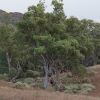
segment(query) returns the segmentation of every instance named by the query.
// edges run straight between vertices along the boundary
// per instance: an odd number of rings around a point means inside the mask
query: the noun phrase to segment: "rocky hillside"
[[[11,21],[15,22],[18,21],[21,17],[22,16],[22,13],[19,12],[9,12],[9,14],[13,15],[11,16]],[[0,18],[2,18],[2,15],[4,12],[7,12],[3,10],[0,10]],[[7,13],[8,13],[8,12]]]

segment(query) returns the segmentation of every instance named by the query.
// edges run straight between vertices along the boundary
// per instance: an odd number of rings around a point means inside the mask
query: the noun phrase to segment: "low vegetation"
[[[18,82],[14,84],[13,88],[22,89],[28,89],[29,87],[29,85],[25,83],[19,82]]]
[[[4,73],[5,74],[0,74],[0,80],[8,81],[8,74]]]
[[[72,84],[64,87],[66,88],[65,92],[68,93],[81,94],[87,94],[94,89],[96,89],[94,88],[96,87],[91,84]]]
[[[30,84],[36,81],[32,78],[22,78],[24,79],[20,79],[19,82],[26,83],[26,84]]]

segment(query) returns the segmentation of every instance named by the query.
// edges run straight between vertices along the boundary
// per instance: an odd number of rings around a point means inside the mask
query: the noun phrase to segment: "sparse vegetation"
[[[34,83],[32,82],[36,81],[32,78],[26,78],[21,81],[20,82],[28,84]]]
[[[66,90],[65,91],[66,93],[70,93],[81,94],[86,94],[93,90],[94,88],[95,90],[95,86],[94,86],[91,84],[72,84],[68,86],[65,86]]]
[[[18,82],[14,84],[13,88],[22,89],[28,89],[29,87],[29,85],[25,83],[19,82]]]
[[[10,70],[9,77],[12,78],[16,75],[17,71],[15,68],[11,68]]]
[[[93,72],[88,72],[88,75],[93,76],[97,74],[99,74],[95,71],[91,71]]]
[[[30,85],[35,88],[45,89],[43,85],[44,84],[39,83],[35,83]]]
[[[2,80],[7,81],[8,79],[8,74],[4,73],[5,74],[0,74],[0,80]]]
[[[38,83],[42,83],[43,82],[42,78],[38,77],[36,79],[35,77],[35,82]]]
[[[40,72],[36,71],[28,71],[27,73],[27,77],[35,78],[40,77]]]
[[[62,84],[66,85],[67,84],[71,82],[70,78],[69,78],[65,76],[61,78]]]

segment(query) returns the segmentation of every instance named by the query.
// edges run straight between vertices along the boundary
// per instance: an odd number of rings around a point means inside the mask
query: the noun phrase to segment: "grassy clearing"
[[[22,90],[13,88],[9,88],[8,86],[8,88],[2,87],[0,87],[0,93],[3,98],[3,99],[0,100],[100,100],[100,98],[96,98],[87,96],[79,95],[73,95],[64,93],[56,92],[51,92],[53,91],[49,92],[47,91],[49,90],[39,90],[41,89],[33,90]]]

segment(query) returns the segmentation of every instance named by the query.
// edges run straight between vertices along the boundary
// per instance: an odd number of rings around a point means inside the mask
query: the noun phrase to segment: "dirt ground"
[[[90,67],[86,69],[91,72],[92,71],[98,72],[97,73],[97,74],[93,76],[90,76],[90,78],[92,82],[92,84],[97,88],[95,89],[90,93],[87,95],[95,97],[100,97],[100,65],[95,65],[97,66]]]
[[[91,96],[96,97],[100,97],[100,75],[95,76],[91,77],[92,83],[96,88],[97,89],[95,89],[90,93],[88,94]]]
[[[32,90],[33,89],[24,90],[12,88],[13,84],[14,83],[9,83],[1,81],[0,82],[0,100],[100,100],[100,65],[96,66],[87,68],[88,71],[94,71],[94,70],[99,73],[95,74],[97,75],[91,76],[90,77],[91,79],[94,86],[95,84],[96,88],[97,89],[95,89],[90,93],[87,95],[74,95],[65,93],[57,92],[51,92],[53,91],[49,92],[51,91],[48,92],[47,90],[38,90],[40,89],[34,90],[36,89]]]
[[[56,92],[50,92],[49,90],[49,92],[45,90],[25,90],[15,89],[5,85],[4,86],[0,86],[0,100],[100,100],[100,98],[96,97],[92,97],[84,95],[73,95],[64,93]]]

